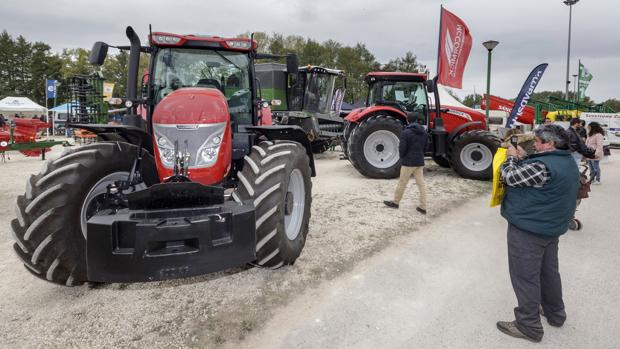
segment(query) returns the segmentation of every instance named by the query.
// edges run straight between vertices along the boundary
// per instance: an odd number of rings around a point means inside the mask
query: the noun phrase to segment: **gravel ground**
[[[242,341],[250,333],[262,327],[276,309],[290,302],[297,295],[349,270],[389,244],[397,237],[422,229],[444,213],[468,199],[489,192],[490,183],[461,179],[450,170],[441,168],[429,161],[425,173],[429,199],[429,215],[425,217],[416,213],[417,194],[412,180],[398,211],[385,208],[381,200],[391,198],[397,180],[374,180],[361,177],[348,161],[339,161],[339,152],[327,152],[316,157],[317,177],[313,178],[313,202],[309,236],[304,250],[295,265],[274,271],[243,267],[199,277],[161,282],[130,284],[110,284],[68,288],[47,283],[29,274],[13,252],[10,222],[14,217],[15,197],[23,193],[27,176],[40,170],[42,161],[12,153],[10,161],[0,165],[0,275],[0,341],[3,347],[17,348],[82,347],[94,348],[123,347],[135,348],[152,347],[161,348],[212,347]],[[54,159],[62,153],[62,147],[55,147],[47,158]]]

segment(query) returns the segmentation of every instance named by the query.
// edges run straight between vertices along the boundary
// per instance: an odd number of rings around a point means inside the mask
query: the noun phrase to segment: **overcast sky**
[[[495,39],[501,43],[493,52],[491,93],[507,98],[515,98],[530,69],[543,62],[550,63],[537,90],[564,90],[566,68],[569,8],[559,0],[397,0],[370,1],[364,0],[312,0],[213,1],[109,0],[99,1],[81,0],[0,0],[0,29],[5,29],[15,37],[21,34],[31,41],[45,41],[56,51],[76,47],[91,48],[93,41],[105,41],[111,44],[125,44],[124,27],[131,24],[145,41],[149,22],[155,31],[233,36],[242,32],[261,31],[269,33],[297,34],[320,41],[333,39],[347,45],[363,42],[382,64],[410,50],[434,72],[436,63],[439,10],[440,3],[465,21],[473,35],[473,45],[465,73],[462,90],[456,92],[462,96],[474,92],[485,92],[487,53],[481,42]],[[570,74],[577,74],[577,62],[580,58],[594,77],[586,93],[598,103],[610,98],[620,99],[620,0],[582,0],[573,7]]]

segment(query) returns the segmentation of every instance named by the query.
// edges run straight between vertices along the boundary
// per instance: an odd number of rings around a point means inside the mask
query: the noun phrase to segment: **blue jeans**
[[[589,160],[587,161],[590,171],[590,178],[591,180],[595,180],[600,182],[600,177],[601,173],[600,166],[600,161],[598,160]]]

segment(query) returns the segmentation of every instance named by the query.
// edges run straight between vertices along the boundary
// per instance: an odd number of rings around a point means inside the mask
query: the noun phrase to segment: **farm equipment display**
[[[11,223],[16,241],[14,248],[28,270],[38,277],[58,284],[77,285],[87,282],[137,282],[193,276],[251,263],[270,269],[293,264],[303,249],[308,229],[311,207],[311,178],[315,173],[312,149],[304,130],[293,125],[271,125],[269,102],[258,98],[254,60],[273,57],[256,53],[256,41],[249,39],[151,32],[145,47],[132,28],[125,30],[131,46],[111,46],[99,41],[92,48],[90,62],[97,65],[103,64],[109,46],[129,51],[126,112],[120,125],[75,124],[70,126],[95,132],[102,141],[75,149],[48,163],[40,174],[31,177],[25,194],[17,198],[17,217]],[[150,55],[149,73],[140,80],[138,73],[141,52]],[[298,58],[287,54],[287,73],[297,74]]]
[[[430,147],[427,151],[427,155],[432,157],[437,164],[444,167],[452,167],[461,177],[484,180],[492,178],[492,158],[500,143],[500,139],[488,131],[484,115],[471,109],[451,106],[447,108],[440,108],[439,96],[435,80],[428,80],[425,74],[393,72],[371,72],[365,77],[369,90],[365,108],[354,109],[346,118],[343,146],[344,155],[363,176],[374,178],[398,178],[400,165],[399,152],[399,136],[407,121],[407,114],[417,113],[429,131]],[[434,110],[431,110],[427,91],[433,93],[436,104]]]
[[[346,89],[346,80],[343,71],[308,65],[299,68],[297,75],[293,76],[286,72],[286,65],[274,63],[263,63],[256,66],[257,76],[260,82],[263,97],[271,97],[282,101],[281,106],[274,106],[272,113],[274,122],[281,125],[297,125],[304,129],[311,144],[314,153],[322,153],[332,146],[338,144],[342,135],[345,120],[339,115]]]
[[[57,145],[66,144],[66,142],[46,139],[37,141],[37,137],[39,133],[47,128],[48,124],[38,119],[22,118],[16,118],[0,127],[0,154],[4,162],[6,151],[18,151],[26,156],[31,157],[41,156],[44,161],[45,153],[50,151],[52,146]]]

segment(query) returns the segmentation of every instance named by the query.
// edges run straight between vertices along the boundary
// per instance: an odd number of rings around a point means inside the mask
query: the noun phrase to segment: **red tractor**
[[[446,110],[439,107],[439,96],[435,80],[428,80],[425,74],[393,72],[370,72],[365,79],[369,86],[366,107],[354,110],[347,116],[343,139],[343,148],[345,155],[359,172],[365,176],[373,178],[394,178],[399,176],[400,161],[398,147],[400,134],[407,122],[407,114],[418,113],[424,118],[430,137],[429,148],[425,151],[438,164],[443,167],[451,167],[460,175],[466,178],[486,180],[492,178],[492,162],[493,156],[500,143],[499,138],[487,131],[487,127],[484,115],[467,108],[449,106]],[[427,91],[433,93],[437,104],[432,111]]]
[[[97,65],[103,64],[109,46],[129,51],[126,112],[121,125],[72,125],[96,133],[101,141],[75,149],[46,164],[41,173],[30,178],[25,194],[17,198],[17,217],[11,223],[16,241],[14,248],[28,270],[38,277],[58,284],[77,285],[86,282],[137,282],[193,276],[251,263],[270,268],[293,264],[302,251],[308,231],[311,205],[311,178],[315,173],[312,150],[304,131],[297,126],[271,126],[269,103],[258,98],[254,66],[254,60],[279,57],[256,53],[256,41],[245,38],[226,38],[153,32],[144,47],[132,27],[126,31],[131,46],[111,46],[99,41],[93,46],[90,62]],[[139,80],[138,70],[141,53],[150,55],[149,73]],[[288,73],[297,73],[298,61],[296,55],[287,55]]]

